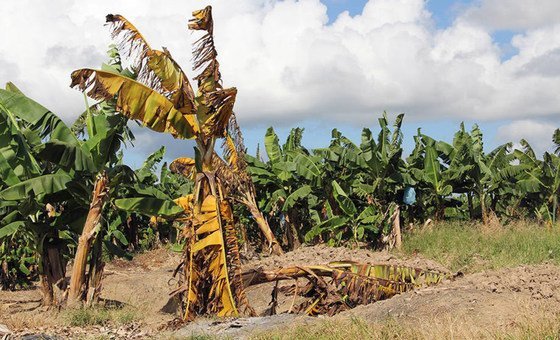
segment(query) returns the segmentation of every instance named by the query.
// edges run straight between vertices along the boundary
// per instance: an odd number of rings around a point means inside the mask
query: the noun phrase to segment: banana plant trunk
[[[480,204],[482,217],[483,224],[488,224],[489,222],[488,214],[486,204],[486,198],[484,193],[482,191],[479,195]]]
[[[403,249],[402,248],[402,237],[400,223],[400,208],[397,206],[396,210],[394,214],[395,215],[393,221],[393,231],[395,238],[395,247],[399,250]]]
[[[41,257],[40,279],[43,298],[42,304],[47,307],[58,306],[62,301],[64,292],[66,288],[65,275],[65,265],[58,246],[55,242],[49,242],[43,246]]]
[[[553,208],[552,221],[553,225],[556,225],[559,215],[560,215],[558,209],[558,196],[556,195],[554,195],[553,200]]]
[[[442,201],[442,199],[439,195],[437,196],[436,197],[436,204],[435,211],[434,220],[438,222],[444,220],[445,216],[445,207]]]
[[[89,272],[87,278],[87,285],[88,289],[86,293],[85,302],[87,306],[91,306],[95,304],[99,301],[102,285],[102,280],[104,265],[102,258],[102,247],[103,233],[99,231],[97,234],[96,240],[94,242],[92,252],[89,263]]]
[[[290,209],[285,215],[286,225],[287,223],[286,230],[286,234],[288,242],[288,246],[292,251],[301,247],[301,243],[299,239],[298,231],[296,227],[296,223],[297,219],[293,210],[294,209]]]
[[[277,255],[282,255],[283,251],[280,245],[270,227],[267,221],[258,207],[255,200],[254,195],[247,193],[246,197],[243,202],[247,208],[248,208],[256,222],[259,228],[266,239],[271,253]]]
[[[5,289],[9,286],[9,270],[8,263],[5,259],[1,262],[0,271],[0,288]]]
[[[472,193],[470,192],[467,193],[468,206],[469,212],[469,216],[471,220],[474,219],[474,210],[472,197]]]
[[[68,296],[68,305],[74,305],[83,301],[86,297],[84,293],[88,292],[88,296],[100,294],[97,292],[92,292],[88,290],[91,288],[96,289],[97,287],[88,286],[87,283],[93,283],[94,281],[86,282],[86,266],[92,247],[100,228],[100,221],[104,204],[108,198],[108,179],[106,173],[103,172],[98,176],[94,186],[90,207],[82,233],[80,237],[73,265]],[[95,257],[92,253],[92,260],[90,263],[89,278],[98,274],[96,269],[100,252],[96,252]]]
[[[200,152],[201,168],[197,170],[194,193],[193,212],[191,223],[186,226],[185,233],[187,240],[185,245],[183,267],[183,275],[179,283],[179,288],[175,293],[182,293],[184,320],[190,320],[199,315],[207,314],[221,316],[238,316],[243,313],[253,316],[255,312],[250,308],[243,289],[237,236],[234,226],[232,209],[227,199],[223,196],[224,190],[212,167],[211,159],[214,143],[214,138],[208,144],[197,141]]]

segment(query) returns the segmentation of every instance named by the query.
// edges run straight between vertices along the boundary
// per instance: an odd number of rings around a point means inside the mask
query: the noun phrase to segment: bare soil
[[[391,319],[425,328],[449,327],[450,323],[463,324],[477,334],[492,334],[497,330],[506,330],[513,325],[539,318],[560,315],[560,267],[549,264],[512,268],[466,275],[433,287],[429,287],[406,293],[389,299],[341,313],[331,318],[325,317],[316,318],[284,314],[267,317],[273,284],[265,284],[248,288],[247,293],[250,303],[261,317],[224,320],[202,319],[187,325],[178,331],[164,330],[165,325],[176,317],[174,305],[169,303],[168,293],[175,286],[171,274],[180,260],[180,256],[163,248],[136,256],[132,261],[116,260],[106,266],[102,297],[109,303],[133,310],[136,316],[133,320],[124,324],[109,323],[104,325],[77,327],[70,326],[64,312],[43,310],[40,306],[40,293],[38,289],[10,292],[0,290],[0,324],[6,325],[15,335],[46,334],[67,338],[102,336],[113,338],[177,337],[204,334],[217,336],[250,337],[261,332],[302,324],[308,324],[328,319],[341,320],[358,317],[371,324]],[[243,264],[245,268],[262,268],[271,269],[296,265],[324,264],[336,260],[350,260],[372,263],[387,263],[404,265],[433,270],[446,271],[441,265],[418,256],[406,258],[388,252],[374,252],[362,249],[332,248],[324,246],[302,248],[284,255],[252,259]],[[293,301],[291,296],[279,296],[278,313],[288,310]]]

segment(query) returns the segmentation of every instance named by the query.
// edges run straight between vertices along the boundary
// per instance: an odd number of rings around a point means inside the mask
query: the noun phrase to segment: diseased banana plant
[[[281,247],[270,227],[268,221],[259,208],[257,201],[255,187],[247,169],[248,165],[246,159],[246,149],[241,131],[237,122],[235,114],[232,114],[228,127],[228,135],[222,144],[223,153],[227,161],[227,167],[217,159],[218,164],[217,168],[222,177],[227,178],[225,182],[225,186],[228,192],[236,201],[244,206],[248,209],[268,244],[269,252],[280,256],[283,252]]]
[[[271,314],[275,314],[278,292],[293,296],[292,304],[286,312],[290,313],[299,313],[309,315],[333,315],[363,304],[367,304],[386,299],[398,294],[412,290],[418,287],[434,285],[451,278],[451,274],[433,271],[426,271],[415,268],[401,266],[381,264],[367,264],[348,261],[332,262],[325,265],[288,267],[275,270],[251,269],[243,272],[243,276],[246,286],[255,285],[270,282],[277,282],[272,295],[271,307]],[[285,280],[295,280],[294,284],[278,287],[278,282]],[[295,296],[303,297],[304,301],[296,305]],[[303,286],[299,283],[304,280]]]
[[[188,206],[192,219],[185,220],[184,233],[186,241],[179,288],[174,292],[182,295],[185,319],[192,319],[195,315],[212,314],[223,316],[234,316],[252,312],[246,300],[240,275],[240,262],[231,206],[224,192],[223,179],[216,175],[216,169],[214,164],[215,144],[218,139],[226,137],[228,123],[232,115],[237,89],[222,87],[217,52],[214,45],[212,11],[211,6],[204,9],[193,12],[193,18],[189,22],[189,29],[204,31],[204,35],[196,42],[194,52],[194,69],[200,72],[195,78],[198,86],[196,95],[184,73],[167,50],[161,51],[152,49],[134,26],[120,15],[107,15],[107,21],[112,23],[113,35],[118,41],[118,48],[126,52],[120,54],[132,60],[133,70],[137,76],[137,81],[112,72],[88,69],[78,70],[72,73],[72,86],[87,92],[88,96],[98,100],[115,100],[117,110],[129,119],[137,120],[154,131],[168,133],[179,139],[192,139],[196,141],[194,168],[195,185],[192,200],[192,206]]]
[[[270,227],[267,220],[259,208],[257,201],[255,189],[253,182],[247,170],[247,166],[244,142],[234,114],[232,114],[228,128],[228,132],[222,144],[224,160],[216,153],[213,154],[212,160],[217,176],[223,179],[222,183],[226,196],[230,197],[234,202],[241,204],[248,210],[266,240],[269,253],[277,255],[281,255],[283,252],[281,247]],[[195,160],[187,157],[182,157],[173,161],[170,166],[172,172],[180,174],[188,178],[192,178],[195,171]]]

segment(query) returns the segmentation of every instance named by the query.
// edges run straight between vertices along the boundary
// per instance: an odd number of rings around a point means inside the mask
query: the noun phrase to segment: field
[[[304,128],[292,127],[283,145],[272,125],[264,133],[263,148],[255,144],[255,154],[250,154],[234,110],[238,89],[224,86],[214,35],[212,6],[193,11],[186,27],[194,33],[192,69],[197,75],[190,79],[167,49],[155,51],[133,23],[117,13],[105,17],[113,42],[100,69],[82,68],[71,72],[71,87],[82,92],[85,105],[71,125],[8,82],[0,94],[0,338],[11,333],[24,338],[248,338],[262,339],[369,338],[556,338],[560,336],[560,129],[553,130],[549,148],[537,151],[525,140],[506,142],[490,150],[478,124],[467,128],[463,122],[447,142],[429,136],[420,130],[405,143],[404,114],[380,113],[375,126],[364,127],[354,142],[333,128],[329,144],[311,149],[303,145]],[[138,129],[143,128],[174,138],[171,154],[178,150],[187,154],[174,160],[167,158],[165,146],[158,147],[135,170],[127,163]]]
[[[512,228],[488,230],[482,225],[461,226],[454,223],[434,225],[432,229],[412,233],[404,239],[404,252],[374,252],[362,249],[320,246],[304,247],[281,256],[254,258],[244,261],[243,267],[280,267],[297,264],[325,263],[335,259],[390,263],[419,267],[425,269],[460,271],[456,278],[435,286],[421,289],[399,295],[387,300],[355,308],[332,317],[309,317],[280,313],[289,306],[291,297],[280,297],[279,302],[279,315],[231,320],[201,319],[174,331],[167,327],[175,317],[174,313],[177,306],[169,302],[168,293],[174,284],[169,279],[180,258],[177,254],[162,248],[138,255],[132,261],[116,260],[107,265],[102,296],[105,307],[45,312],[39,307],[41,296],[36,288],[22,292],[0,292],[1,312],[0,321],[18,334],[53,334],[85,338],[144,338],[151,337],[175,339],[194,336],[198,338],[244,337],[258,339],[339,339],[372,337],[390,339],[509,338],[557,338],[560,334],[560,239],[557,232],[532,225],[522,224]],[[250,302],[260,314],[265,313],[269,303],[272,284],[249,287],[247,294]],[[543,236],[528,238],[537,229]]]

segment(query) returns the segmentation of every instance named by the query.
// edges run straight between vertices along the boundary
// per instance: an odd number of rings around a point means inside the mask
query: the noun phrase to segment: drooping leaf
[[[58,173],[56,174],[48,174],[32,178],[0,191],[0,198],[6,200],[21,200],[28,197],[32,193],[36,196],[53,194],[62,190],[66,189],[66,184],[73,179],[68,174],[62,173]]]
[[[170,165],[169,168],[173,173],[180,174],[188,178],[194,178],[196,167],[195,160],[191,158],[185,157],[175,159]]]
[[[0,103],[8,110],[17,117],[31,124],[32,128],[43,138],[49,136],[51,140],[57,140],[68,143],[76,144],[77,140],[75,136],[62,120],[49,110],[23,94],[16,92],[12,92],[0,89]]]
[[[92,173],[96,171],[96,166],[93,161],[93,157],[87,148],[83,148],[81,145],[54,140],[40,145],[33,150],[37,152],[38,158],[45,160],[58,165],[66,171],[74,170],[77,171],[87,171]]]
[[[269,159],[273,164],[281,160],[282,154],[281,148],[280,148],[278,136],[277,136],[272,127],[269,127],[266,132],[265,137],[265,142],[264,140],[265,148]]]
[[[25,226],[25,222],[23,221],[15,221],[13,222],[8,224],[0,227],[0,239],[13,235],[15,233],[21,228]]]
[[[116,96],[117,100],[116,109],[130,119],[137,120],[154,131],[171,133],[174,137],[188,139],[194,137],[198,131],[198,126],[193,115],[185,115],[178,111],[167,98],[142,84],[120,75],[104,71],[98,71],[90,69],[83,69],[72,72],[72,87],[77,87],[83,91],[87,91],[89,97],[99,100],[109,100]]]
[[[157,181],[157,177],[154,174],[157,164],[161,162],[165,154],[165,147],[163,146],[148,156],[141,167],[141,168],[135,171],[137,175],[140,182],[145,182],[148,184]],[[150,181],[145,181],[150,178]]]
[[[184,114],[194,114],[194,93],[186,75],[167,50],[161,51],[153,50],[142,35],[135,26],[122,16],[117,14],[110,14],[106,16],[106,22],[111,23],[112,33],[112,37],[116,38],[119,50],[124,57],[131,59],[133,66],[137,73],[137,80],[147,86],[157,91],[169,99],[173,104],[175,108]]]
[[[347,216],[353,216],[358,212],[354,204],[347,194],[340,186],[336,181],[332,181],[333,193],[334,197],[340,208]]]
[[[154,197],[136,197],[132,198],[115,199],[114,203],[118,208],[126,211],[139,213],[144,215],[151,216],[173,217],[183,212],[183,209],[173,201]]]
[[[310,194],[312,190],[310,186],[308,185],[304,185],[293,192],[287,197],[284,204],[282,208],[282,211],[287,211],[293,207],[297,201],[302,199],[306,197]]]

